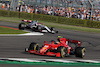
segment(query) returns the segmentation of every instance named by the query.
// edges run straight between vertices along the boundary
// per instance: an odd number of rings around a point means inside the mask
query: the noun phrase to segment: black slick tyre
[[[83,58],[85,55],[86,49],[83,47],[77,47],[75,50],[75,56],[78,57]]]
[[[58,46],[57,52],[60,52],[61,58],[64,58],[65,57],[67,52],[67,48],[66,48],[62,46],[60,46],[59,48]]]
[[[33,42],[32,42],[29,47],[28,49],[31,50],[38,50],[38,46],[39,47],[37,43]]]
[[[42,32],[42,30],[41,26],[37,26],[37,30],[40,32]]]
[[[24,23],[20,23],[18,28],[21,30],[24,30],[25,28],[25,24]]]

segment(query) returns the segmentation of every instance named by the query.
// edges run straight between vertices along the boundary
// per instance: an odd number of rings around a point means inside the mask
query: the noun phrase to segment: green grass
[[[15,30],[7,28],[0,27],[0,34],[19,34],[28,33],[21,30]]]
[[[77,67],[75,66],[82,67],[86,66],[89,67],[87,66],[91,67],[89,66],[94,67],[99,67],[100,65],[100,63],[84,63],[86,62],[82,63],[70,63],[56,62],[29,62],[19,61],[21,62],[17,61],[9,61],[5,60],[7,61],[0,61],[0,64],[12,64],[25,65],[34,65],[47,66],[47,67],[50,66],[59,66],[57,67],[62,66],[73,66]]]
[[[77,26],[65,25],[58,24],[54,25],[53,23],[49,24],[44,24],[50,26],[50,27],[54,27],[62,29],[72,30],[77,31],[89,32],[96,33],[100,33],[100,29],[94,28],[81,27]]]
[[[0,16],[0,20],[9,20],[7,21],[12,20],[22,20],[22,18],[18,18],[10,17],[6,17]]]
[[[53,27],[61,29],[64,29],[78,31],[89,32],[96,33],[100,33],[100,29],[94,28],[83,27],[77,26],[67,25],[56,23],[43,21],[39,20],[39,22],[44,23],[42,24],[46,25],[50,27]],[[23,21],[23,18],[18,18],[8,17],[4,17],[0,16],[0,20],[3,21],[9,22],[20,23],[22,19]],[[31,19],[26,19],[29,20]]]

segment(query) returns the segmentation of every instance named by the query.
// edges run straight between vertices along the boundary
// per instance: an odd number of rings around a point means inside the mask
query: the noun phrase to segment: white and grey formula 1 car
[[[43,25],[41,24],[43,23],[38,23],[38,21],[26,20],[22,20],[22,21],[19,25],[19,29],[22,30],[27,29],[31,29],[32,31],[45,32],[54,33],[52,34],[57,33],[59,32],[57,31],[56,31],[54,27],[48,28],[47,26]]]

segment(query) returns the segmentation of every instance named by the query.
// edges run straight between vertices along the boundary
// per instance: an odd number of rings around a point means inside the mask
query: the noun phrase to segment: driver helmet
[[[62,36],[58,36],[58,38],[64,38]]]
[[[60,42],[60,38],[64,38],[62,36],[58,36],[57,41]]]

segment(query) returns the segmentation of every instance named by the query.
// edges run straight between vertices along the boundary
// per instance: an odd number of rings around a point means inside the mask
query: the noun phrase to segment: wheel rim
[[[82,55],[85,56],[85,52],[84,51]]]
[[[64,58],[66,53],[65,50],[65,49],[64,47],[61,51],[61,57]]]
[[[41,30],[41,27],[38,27],[39,30]]]
[[[29,51],[28,50],[28,48],[25,48],[25,52]]]
[[[82,59],[85,55],[85,53],[86,49],[84,47],[82,50]]]
[[[65,51],[63,51],[63,57],[65,55]]]
[[[35,51],[38,45],[37,43],[34,48]]]
[[[24,23],[23,25],[22,23],[21,27],[25,27]]]

